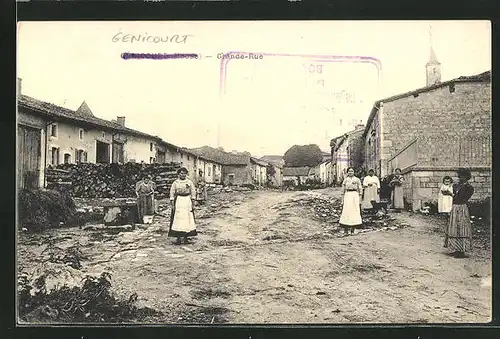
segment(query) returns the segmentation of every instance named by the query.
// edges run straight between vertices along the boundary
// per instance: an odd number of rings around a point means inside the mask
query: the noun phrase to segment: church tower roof
[[[430,48],[429,60],[427,63],[427,65],[440,65],[433,47],[432,40],[432,27],[430,27],[429,30]]]

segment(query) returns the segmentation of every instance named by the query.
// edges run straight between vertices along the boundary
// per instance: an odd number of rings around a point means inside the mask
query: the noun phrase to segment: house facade
[[[308,167],[284,167],[283,170],[283,181],[293,181],[293,182],[295,186],[305,184],[307,180],[307,179],[311,179],[314,178],[314,168]]]
[[[472,170],[473,177],[471,181],[476,190],[471,200],[482,200],[491,196],[491,71],[473,76],[460,77],[443,83],[431,77],[429,86],[377,101],[372,108],[363,136],[365,140],[365,166],[376,170],[377,174],[382,177],[392,172],[396,168],[400,168],[405,176],[404,198],[407,206],[415,210],[420,209],[423,203],[436,201],[440,184],[444,175],[455,177],[458,167],[466,167]],[[437,65],[430,65],[438,70]]]
[[[274,170],[274,176],[270,176],[269,173],[267,173],[270,180],[272,186],[277,187],[281,187],[283,183],[283,176],[284,158],[283,156],[278,156],[272,155],[268,156],[264,156],[259,159],[273,166]]]
[[[199,169],[203,170],[205,179],[208,183],[222,182],[222,164],[207,158],[203,158],[187,149],[165,142],[161,138],[128,128],[125,124],[125,117],[119,115],[113,122],[96,117],[85,102],[75,111],[23,95],[21,91],[21,80],[18,78],[18,169],[19,187],[34,186],[43,187],[45,179],[44,169],[48,167],[66,163],[70,164],[83,162],[96,163],[124,163],[128,162],[149,163],[166,163],[173,162],[180,163],[188,169],[190,178],[195,180]]]
[[[205,175],[211,174],[214,179],[217,178],[215,182],[230,186],[237,185],[254,184],[254,179],[256,179],[262,175],[259,167],[259,174],[257,177],[255,167],[252,163],[250,154],[246,152],[227,152],[221,149],[214,148],[207,146],[187,150],[200,158],[205,167]]]
[[[332,185],[333,184],[332,171],[332,158],[330,157],[324,157],[322,162],[316,167],[317,179],[320,180],[323,185],[328,186]]]
[[[364,145],[363,134],[365,126],[359,123],[354,130],[347,133],[340,137],[335,139],[334,143],[332,139],[332,162],[334,165],[330,165],[332,176],[333,176],[332,181],[337,184],[341,184],[346,175],[348,167],[360,168],[363,166],[364,154]]]
[[[265,186],[267,182],[267,167],[268,163],[250,156],[250,162],[252,170],[252,175],[253,183],[256,185],[261,186]]]

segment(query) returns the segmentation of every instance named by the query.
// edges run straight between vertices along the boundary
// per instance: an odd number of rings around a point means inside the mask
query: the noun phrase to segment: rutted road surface
[[[395,215],[397,223],[409,226],[385,231],[372,231],[339,238],[334,216],[327,222],[311,217],[311,208],[306,201],[320,195],[332,201],[340,196],[339,188],[310,192],[291,192],[263,191],[222,193],[209,197],[208,204],[196,210],[199,234],[192,244],[177,246],[166,235],[168,210],[151,227],[101,239],[86,247],[88,272],[109,269],[113,277],[113,289],[126,295],[137,291],[141,304],[161,311],[164,315],[154,321],[169,323],[397,323],[413,322],[444,323],[491,321],[491,270],[489,249],[477,248],[470,258],[458,259],[446,256],[441,232],[435,218],[403,213]]]

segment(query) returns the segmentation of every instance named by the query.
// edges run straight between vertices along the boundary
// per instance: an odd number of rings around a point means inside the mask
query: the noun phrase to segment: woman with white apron
[[[184,238],[184,243],[188,243],[188,237],[197,235],[196,227],[193,210],[193,202],[196,198],[196,188],[194,184],[191,180],[186,178],[188,171],[186,168],[182,167],[178,171],[179,178],[173,182],[170,191],[170,200],[172,209],[168,236],[177,238],[176,244],[181,244],[181,238]]]

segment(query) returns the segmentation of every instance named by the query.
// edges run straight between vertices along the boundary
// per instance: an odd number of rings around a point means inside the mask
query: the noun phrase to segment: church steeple
[[[432,27],[429,27],[429,31],[430,51],[429,60],[426,65],[426,86],[430,86],[440,82],[441,80],[441,65],[438,60],[432,44]]]

